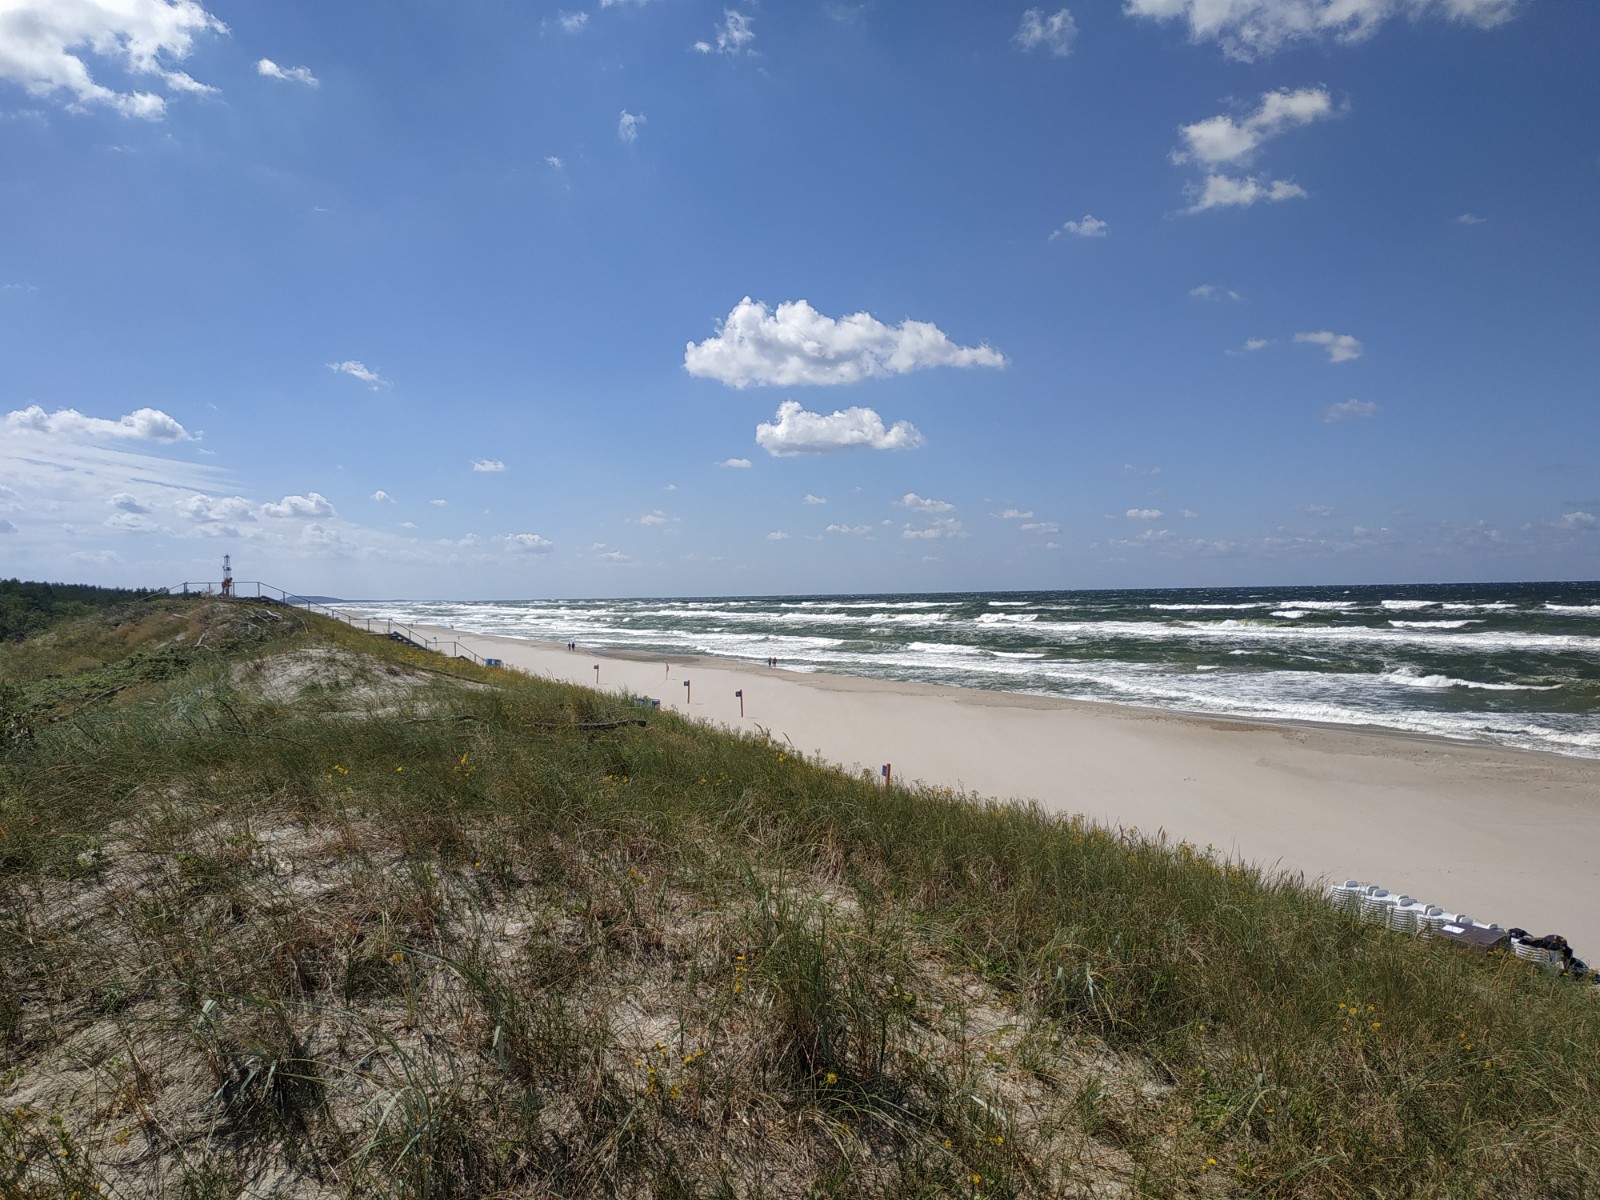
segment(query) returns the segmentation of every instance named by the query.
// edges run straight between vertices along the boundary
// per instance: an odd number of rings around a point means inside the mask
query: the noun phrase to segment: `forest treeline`
[[[150,590],[99,587],[94,585],[24,581],[13,578],[0,580],[0,641],[18,641],[56,622],[136,599]]]

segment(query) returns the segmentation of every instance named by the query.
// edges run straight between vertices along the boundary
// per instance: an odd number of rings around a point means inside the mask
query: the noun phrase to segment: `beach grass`
[[[1591,988],[1523,966],[1358,924],[1294,879],[1267,878],[1204,847],[845,773],[765,737],[712,729],[608,694],[451,660],[263,602],[165,599],[63,624],[0,652],[0,1192],[21,1197],[124,1196],[1189,1197],[1582,1197],[1600,1193],[1600,1011]]]

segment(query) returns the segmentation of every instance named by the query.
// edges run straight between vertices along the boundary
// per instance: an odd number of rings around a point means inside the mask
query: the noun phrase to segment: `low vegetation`
[[[78,618],[0,652],[0,1196],[486,1197],[1582,1197],[1600,1194],[1600,1005],[1574,982],[1353,923],[1294,881],[1268,878],[1189,845],[841,773],[766,738],[716,731],[604,694],[452,661],[262,602],[168,598]]]

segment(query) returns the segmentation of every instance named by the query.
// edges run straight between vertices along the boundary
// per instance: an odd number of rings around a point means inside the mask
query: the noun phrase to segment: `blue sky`
[[[696,0],[265,4],[217,0],[0,0],[0,574],[137,584],[216,579],[226,551],[239,577],[335,595],[467,598],[1580,578],[1600,577],[1600,121],[1600,5],[1520,0],[1139,0],[1065,8],[987,3],[701,3]]]

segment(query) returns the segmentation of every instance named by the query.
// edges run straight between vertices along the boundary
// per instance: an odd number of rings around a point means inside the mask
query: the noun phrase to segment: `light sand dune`
[[[1600,762],[1391,733],[1222,720],[1067,700],[769,669],[730,660],[607,657],[521,639],[418,629],[524,671],[616,692],[658,698],[664,707],[732,728],[763,729],[802,752],[873,774],[890,762],[896,781],[926,781],[1003,799],[1033,799],[1046,809],[1207,845],[1262,866],[1324,879],[1360,878],[1482,920],[1569,936],[1579,954],[1600,958]],[[745,714],[741,720],[735,690],[744,692]]]

